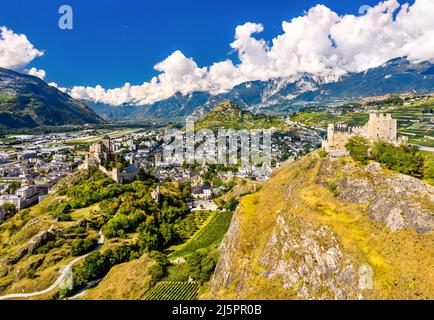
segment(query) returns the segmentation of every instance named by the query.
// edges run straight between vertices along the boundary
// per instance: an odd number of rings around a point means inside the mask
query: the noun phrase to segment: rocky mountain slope
[[[434,91],[434,65],[429,62],[412,63],[404,57],[391,60],[381,66],[358,73],[350,73],[339,78],[333,77],[326,79],[316,77],[310,74],[302,74],[298,77],[272,79],[265,81],[251,81],[243,83],[225,93],[214,95],[207,92],[194,92],[184,96],[179,93],[168,99],[157,102],[151,105],[137,106],[111,106],[99,104],[92,106],[99,114],[108,119],[115,120],[141,119],[154,118],[158,119],[182,117],[195,113],[204,114],[226,99],[233,101],[243,109],[247,109],[255,113],[263,113],[280,114],[306,106],[333,105],[368,97],[394,93],[408,92],[415,93],[428,93]]]
[[[49,85],[37,77],[18,73],[7,69],[0,68],[0,128],[31,128],[39,126],[53,126],[71,124],[89,124],[102,123],[103,119],[98,116],[93,110],[83,103],[73,99],[68,95]]]
[[[264,186],[261,191],[243,198],[234,216],[229,230],[220,248],[221,257],[211,281],[211,292],[206,298],[219,299],[434,299],[434,286],[432,266],[434,262],[434,188],[426,183],[411,177],[390,172],[373,163],[366,166],[358,166],[349,159],[321,158],[314,153],[280,169]]]

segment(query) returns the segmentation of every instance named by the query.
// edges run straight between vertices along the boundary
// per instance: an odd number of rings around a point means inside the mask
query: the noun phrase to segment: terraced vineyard
[[[190,270],[188,264],[184,262],[185,263],[174,263],[169,266],[168,269],[167,275],[165,276],[163,280],[166,281],[177,282],[181,282],[188,281],[190,274]]]
[[[192,282],[179,282],[165,281],[161,281],[155,285],[145,297],[144,300],[196,300],[198,296],[199,284]]]
[[[193,235],[200,227],[207,220],[211,213],[210,211],[193,211],[184,219],[182,221],[175,225],[175,230],[183,239],[187,239]]]
[[[211,221],[193,238],[189,241],[178,251],[173,254],[173,257],[177,257],[185,255],[192,253],[198,249],[203,248],[208,248],[216,244],[219,244],[222,240],[229,227],[232,218],[233,212],[226,211],[222,211],[215,214]]]

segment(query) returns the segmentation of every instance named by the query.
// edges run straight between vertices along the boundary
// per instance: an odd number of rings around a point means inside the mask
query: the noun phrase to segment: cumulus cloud
[[[45,79],[46,74],[45,70],[41,69],[39,69],[39,70],[34,67],[32,67],[27,73],[30,75],[35,76],[43,80]]]
[[[24,67],[34,59],[43,55],[44,53],[35,48],[32,43],[30,43],[26,36],[22,34],[16,34],[11,30],[3,26],[0,29],[0,67],[11,69],[19,69]]]
[[[100,86],[92,87],[75,87],[67,91],[75,98],[84,99],[115,105],[128,104],[145,104],[168,98],[177,92],[185,94],[195,91],[208,91],[218,93],[226,91],[243,82],[251,80],[265,80],[277,77],[289,77],[295,80],[302,74],[307,72],[326,81],[335,81],[344,74],[350,72],[358,72],[378,66],[392,58],[406,56],[412,61],[417,62],[427,60],[434,61],[434,19],[430,16],[434,10],[434,0],[416,0],[413,5],[404,4],[400,5],[397,0],[387,0],[369,9],[362,15],[339,15],[323,5],[314,6],[303,15],[282,23],[282,33],[269,42],[257,36],[265,29],[262,24],[249,22],[236,27],[234,41],[229,45],[238,55],[238,62],[234,64],[231,60],[220,61],[206,67],[199,67],[192,58],[185,57],[180,51],[176,51],[163,61],[155,65],[159,75],[140,85],[133,85],[126,83],[122,88],[106,89]]]

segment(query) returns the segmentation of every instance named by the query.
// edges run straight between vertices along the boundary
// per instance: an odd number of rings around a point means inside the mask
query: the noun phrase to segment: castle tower
[[[390,142],[395,142],[397,139],[397,120],[392,118],[390,113],[385,114],[383,113],[370,113],[370,117],[367,126],[367,130],[366,134],[368,139],[372,141],[380,140],[384,140]]]
[[[110,154],[111,150],[111,141],[109,136],[107,135],[103,137],[102,142],[104,146],[104,151],[108,154]]]

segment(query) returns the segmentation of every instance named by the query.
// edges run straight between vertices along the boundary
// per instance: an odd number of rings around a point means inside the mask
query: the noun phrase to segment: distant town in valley
[[[205,164],[199,172],[180,162],[173,164],[166,163],[163,158],[164,149],[163,140],[167,128],[163,126],[156,127],[148,126],[148,128],[86,129],[54,133],[40,134],[4,134],[0,139],[0,206],[5,206],[8,210],[2,210],[1,218],[6,219],[18,211],[42,201],[58,181],[78,170],[96,166],[115,181],[120,183],[134,180],[140,169],[152,174],[160,181],[192,182],[197,190],[210,190],[216,194],[220,193],[219,188],[201,184],[203,173],[208,171]],[[281,117],[277,125],[285,124],[286,128],[274,128],[272,143],[272,159],[273,167],[278,167],[286,162],[295,160],[321,147],[332,155],[348,155],[345,145],[351,136],[365,136],[372,141],[376,139],[386,141],[396,145],[412,143],[422,150],[434,152],[434,95],[422,95],[403,94],[365,98],[360,102],[330,107],[309,107],[295,112],[291,115]],[[250,167],[237,166],[229,171],[230,175],[225,171],[218,173],[218,178],[227,179],[233,177],[263,181],[270,177]],[[210,125],[207,118],[205,123],[215,128],[226,125],[219,122]],[[115,167],[121,158],[125,163]]]

